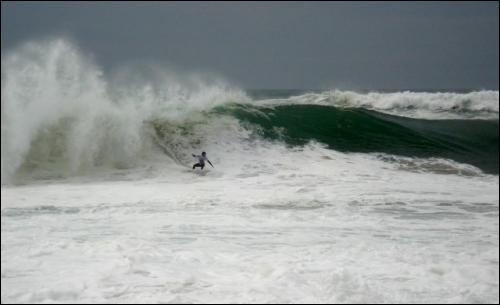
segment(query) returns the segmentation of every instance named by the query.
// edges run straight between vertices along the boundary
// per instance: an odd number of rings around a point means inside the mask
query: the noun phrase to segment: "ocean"
[[[499,92],[488,90],[365,91],[347,90],[245,90],[217,78],[193,74],[180,75],[156,66],[128,66],[108,74],[72,44],[62,39],[39,43],[28,43],[2,56],[1,129],[1,302],[8,303],[499,303]],[[191,156],[205,151],[214,167],[192,170],[191,166],[198,161]]]

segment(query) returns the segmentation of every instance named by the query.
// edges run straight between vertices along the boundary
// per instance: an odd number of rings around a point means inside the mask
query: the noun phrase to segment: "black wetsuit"
[[[203,171],[203,169],[205,165],[205,160],[211,164],[207,157],[202,155],[194,155],[193,153],[193,157],[198,158],[198,163],[194,164],[192,168],[195,169],[196,167],[200,167]]]

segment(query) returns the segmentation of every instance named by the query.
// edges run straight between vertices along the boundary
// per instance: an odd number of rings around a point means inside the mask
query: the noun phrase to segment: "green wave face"
[[[476,166],[487,173],[498,174],[499,158],[498,143],[498,120],[422,120],[388,115],[364,109],[342,109],[329,106],[307,105],[287,105],[272,107],[260,107],[236,105],[216,108],[215,113],[233,115],[243,122],[257,127],[258,132],[267,139],[283,141],[290,145],[303,145],[313,140],[326,144],[329,148],[345,152],[361,152],[365,153],[378,152],[412,157],[437,158],[446,158]]]

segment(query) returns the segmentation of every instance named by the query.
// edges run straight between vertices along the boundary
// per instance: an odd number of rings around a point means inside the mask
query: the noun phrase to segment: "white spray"
[[[28,170],[58,167],[61,174],[70,175],[98,166],[129,167],[150,152],[150,138],[144,135],[144,121],[156,118],[177,122],[187,119],[195,112],[209,109],[214,106],[232,101],[245,99],[244,94],[221,81],[208,81],[196,76],[177,78],[159,68],[154,74],[154,79],[145,79],[131,83],[123,74],[112,81],[107,80],[99,68],[89,60],[72,44],[62,39],[44,42],[28,43],[2,57],[1,130],[2,136],[1,169],[2,183],[6,183],[24,167]]]

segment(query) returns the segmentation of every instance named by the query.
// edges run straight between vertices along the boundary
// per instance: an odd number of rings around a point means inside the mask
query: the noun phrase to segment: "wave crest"
[[[372,92],[368,93],[359,93],[351,91],[332,90],[318,93],[308,93],[287,98],[259,100],[259,105],[267,106],[288,105],[313,105],[332,106],[346,108],[363,108],[400,116],[423,119],[498,119],[499,105],[499,91],[478,91],[466,93],[440,92],[435,93],[427,92],[410,92],[410,91],[387,93]]]

